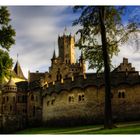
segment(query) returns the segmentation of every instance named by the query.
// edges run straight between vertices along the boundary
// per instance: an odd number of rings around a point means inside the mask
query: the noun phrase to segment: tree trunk
[[[102,48],[104,63],[104,71],[105,87],[105,100],[104,115],[104,128],[109,129],[113,128],[114,124],[113,126],[112,115],[111,99],[111,92],[110,77],[110,72],[109,57],[107,50],[107,43],[106,34],[106,30],[104,22],[105,7],[101,6],[103,7],[99,7],[99,16],[100,24],[101,34]]]

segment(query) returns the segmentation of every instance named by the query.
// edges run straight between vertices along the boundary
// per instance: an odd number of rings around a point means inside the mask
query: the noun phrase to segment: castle
[[[56,56],[55,49],[51,61],[51,65],[48,72],[41,73],[37,71],[38,72],[29,72],[27,80],[24,76],[21,67],[18,60],[12,72],[12,75],[7,83],[3,86],[0,99],[0,128],[10,132],[14,129],[16,130],[24,128],[29,126],[42,124],[47,125],[63,125],[84,124],[99,123],[103,122],[104,110],[104,74],[102,73],[99,74],[95,73],[86,73],[85,62],[82,52],[78,62],[76,61],[75,54],[75,40],[73,36],[64,34],[58,37],[58,44],[59,54],[60,55]],[[132,120],[138,120],[140,115],[140,77],[138,71],[135,71],[135,68],[129,63],[127,58],[123,58],[123,62],[115,69],[111,73],[111,94],[112,102],[113,118],[115,121]]]

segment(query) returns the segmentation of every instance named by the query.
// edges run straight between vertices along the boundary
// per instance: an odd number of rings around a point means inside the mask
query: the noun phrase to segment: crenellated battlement
[[[104,86],[104,74],[102,73],[99,74],[95,73],[88,73],[90,74],[86,74],[77,76],[73,76],[70,78],[65,79],[61,79],[61,81],[55,81],[51,83],[49,83],[46,87],[44,84],[43,92],[42,96],[50,95],[52,93],[57,93],[57,95],[60,91],[65,90],[69,91],[75,88],[79,88],[83,89],[87,87],[88,86],[94,86],[99,88],[103,86]],[[117,87],[119,85],[124,84],[129,85],[140,84],[140,77],[137,72],[130,72],[127,78],[125,72],[121,72],[120,74],[119,72],[117,76],[116,73],[112,73],[111,76],[111,81],[115,81],[111,83],[112,88],[113,87]],[[132,80],[133,79],[135,80]]]

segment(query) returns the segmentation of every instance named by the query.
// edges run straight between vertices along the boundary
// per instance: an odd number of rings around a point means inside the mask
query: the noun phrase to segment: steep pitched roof
[[[7,84],[5,85],[8,86],[16,86],[15,82],[14,82],[12,77],[10,75],[10,78]]]
[[[17,77],[24,79],[26,79],[23,74],[21,67],[18,61],[17,61],[13,71],[15,72]]]

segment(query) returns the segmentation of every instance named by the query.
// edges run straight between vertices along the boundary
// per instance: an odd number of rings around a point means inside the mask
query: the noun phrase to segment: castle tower
[[[7,84],[4,86],[2,96],[2,113],[5,114],[15,114],[16,112],[16,101],[17,87],[15,83],[12,78],[11,76]]]
[[[67,64],[67,63],[70,64],[74,64],[75,62],[75,49],[74,51],[75,47],[75,39],[72,35],[71,37],[71,33],[70,35],[63,34],[63,36],[59,36],[58,39],[59,54],[59,59],[60,57],[62,61]]]

